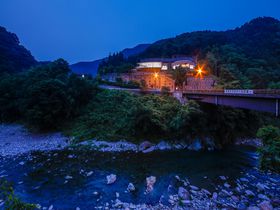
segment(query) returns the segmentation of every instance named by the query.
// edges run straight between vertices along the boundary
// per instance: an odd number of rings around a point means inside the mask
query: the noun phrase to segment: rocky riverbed
[[[20,125],[14,124],[0,124],[0,156],[13,156],[22,154],[34,151],[45,151],[60,150],[73,145],[72,143],[74,138],[64,136],[60,133],[49,133],[45,134],[31,133],[27,129]],[[197,140],[190,144],[180,142],[168,143],[164,141],[154,144],[148,141],[144,141],[141,143],[137,144],[123,140],[114,142],[104,141],[94,139],[75,144],[75,148],[83,147],[92,150],[104,152],[127,152],[125,151],[140,152],[147,153],[160,150],[178,150],[182,149],[197,150],[203,149],[201,143]],[[210,140],[207,149],[211,150],[215,149],[213,144]]]
[[[36,134],[28,132],[27,129],[20,125],[12,124],[0,124],[0,156],[13,156],[28,153],[32,151],[50,151],[64,148],[68,146],[69,138],[65,137],[60,133]]]
[[[0,132],[0,179],[5,179],[14,183],[15,193],[26,202],[37,203],[40,209],[145,209],[257,209],[265,210],[280,209],[280,175],[262,172],[257,169],[258,157],[254,149],[241,146],[236,146],[222,151],[189,151],[190,145],[178,144],[171,145],[164,142],[153,144],[147,141],[137,144],[121,141],[113,143],[93,140],[85,143],[81,143],[80,147],[69,147],[69,139],[57,133],[48,135],[30,134],[23,127],[16,125],[2,125]],[[5,205],[4,201],[0,197],[0,209]],[[200,148],[194,142],[191,148]],[[82,148],[86,146],[91,148],[90,150]]]

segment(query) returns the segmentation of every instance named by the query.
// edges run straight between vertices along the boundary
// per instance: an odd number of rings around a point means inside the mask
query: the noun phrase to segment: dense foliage
[[[99,69],[101,73],[108,72],[123,72],[118,70],[121,66],[135,64],[140,58],[167,57],[171,57],[175,55],[188,55],[196,57],[200,64],[204,64],[207,71],[218,77],[218,87],[235,88],[272,88],[279,87],[278,83],[280,79],[280,22],[273,18],[265,17],[263,18],[257,18],[236,29],[222,32],[206,31],[201,31],[182,34],[173,38],[158,41],[151,45],[141,54],[125,61],[123,57],[116,56],[113,63],[109,60],[105,63]],[[113,68],[109,68],[114,63]],[[107,72],[106,69],[112,69]]]
[[[273,171],[280,172],[280,128],[269,125],[258,130],[257,136],[263,140],[263,145],[264,146],[259,149],[260,157],[260,167],[265,170],[269,170]]]
[[[0,74],[4,72],[8,72],[10,73],[14,72],[18,72],[24,69],[27,69],[36,63],[35,59],[33,57],[29,51],[25,49],[22,45],[19,44],[19,40],[17,36],[15,34],[8,32],[5,28],[1,27],[0,28]]]
[[[75,122],[71,131],[78,140],[88,139],[92,138],[116,140],[120,139],[137,140],[149,139],[154,141],[162,139],[169,140],[179,140],[189,142],[195,139],[200,139],[204,144],[209,139],[215,140],[216,145],[222,146],[231,142],[239,137],[243,137],[254,136],[257,130],[262,124],[261,118],[252,112],[208,105],[200,105],[192,101],[185,105],[181,105],[175,98],[165,95],[147,95],[141,96],[121,91],[113,91],[105,90],[99,92],[89,104],[82,115]]]
[[[216,145],[225,145],[240,137],[254,136],[258,128],[264,124],[261,117],[252,112],[204,104],[198,104],[192,101],[185,105],[180,104],[175,98],[168,96],[167,91],[163,91],[163,95],[137,95],[122,91],[102,90],[98,88],[98,81],[87,77],[83,78],[71,73],[67,64],[64,60],[60,59],[51,63],[32,68],[28,71],[17,74],[2,74],[0,80],[0,116],[2,122],[12,121],[20,121],[31,128],[42,130],[62,130],[70,135],[74,135],[79,140],[94,138],[109,140],[125,139],[130,140],[140,140],[149,139],[154,141],[163,139],[170,140],[192,141],[199,138],[204,144],[210,139],[215,140]]]
[[[61,59],[46,65],[38,66],[24,73],[13,75],[2,75],[0,83],[0,116],[1,121],[9,121],[22,120],[30,126],[41,129],[57,129],[69,120],[78,115],[82,107],[87,104],[92,97],[96,87],[93,83],[85,78],[80,78],[70,72],[68,65],[64,60]]]
[[[32,204],[26,203],[20,200],[14,193],[13,186],[12,188],[11,184],[6,181],[2,179],[0,179],[0,198],[4,199],[4,208],[8,210],[33,210],[38,209],[36,205],[34,204]]]

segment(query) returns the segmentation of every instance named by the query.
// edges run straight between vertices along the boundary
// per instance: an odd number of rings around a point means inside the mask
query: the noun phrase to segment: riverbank
[[[127,152],[125,151],[138,152],[149,153],[154,151],[177,150],[186,149],[198,151],[203,148],[199,141],[195,141],[191,144],[187,144],[182,142],[167,143],[166,141],[162,141],[158,143],[153,143],[148,141],[144,141],[138,144],[122,140],[120,141],[113,142],[97,140],[90,140],[79,143],[74,144],[72,143],[74,138],[64,136],[60,133],[55,133],[37,134],[29,132],[28,130],[21,125],[15,124],[0,124],[0,156],[14,156],[35,151],[44,151],[61,150],[68,147],[79,149],[80,148],[84,148],[95,151],[106,152]],[[215,149],[213,144],[210,140],[207,149],[211,150]]]
[[[157,151],[180,150],[191,150],[195,151],[204,150],[211,151],[216,149],[214,142],[209,138],[203,145],[199,139],[195,140],[191,143],[188,143],[175,141],[171,143],[163,140],[157,143],[155,143],[148,141],[144,141],[138,144],[123,140],[111,142],[110,141],[94,140],[89,140],[74,144],[74,137],[67,137],[58,132],[56,133],[37,134],[29,132],[28,130],[21,125],[15,124],[0,124],[0,156],[14,156],[35,151],[48,151],[66,149],[64,148],[86,149],[94,151],[107,152],[137,152],[148,153]],[[256,148],[262,145],[260,139],[241,139],[236,142],[236,145],[246,145],[256,147]]]
[[[280,175],[260,172],[257,168],[257,155],[252,150],[207,151],[195,152],[190,150],[201,150],[201,144],[197,141],[190,145],[179,143],[169,144],[163,141],[156,144],[146,141],[139,144],[124,141],[112,142],[92,140],[73,145],[70,138],[64,136],[59,133],[45,134],[32,134],[20,125],[2,125],[0,132],[0,177],[16,183],[15,189],[18,196],[28,202],[39,203],[42,209],[86,209],[90,208],[109,209],[184,209],[188,208],[199,209],[221,209],[225,208],[242,209],[280,209]],[[115,174],[116,178],[112,184],[107,185],[106,177],[110,174]],[[41,194],[47,192],[54,194],[57,199],[42,198]],[[90,197],[91,202],[83,204],[80,200],[80,196]],[[151,176],[155,176],[152,188],[146,179]],[[136,188],[132,192],[128,190],[130,183]],[[249,140],[239,140],[240,144],[248,144]],[[68,200],[67,206],[59,201]],[[76,196],[72,192],[79,192]],[[256,139],[254,144],[259,145]],[[86,186],[80,184],[86,182]],[[0,206],[5,204],[1,201]]]
[[[47,151],[58,150],[66,148],[69,144],[69,138],[64,136],[60,133],[35,134],[30,132],[25,128],[21,125],[13,124],[0,124],[0,156],[14,156],[23,154],[28,153],[34,151]]]

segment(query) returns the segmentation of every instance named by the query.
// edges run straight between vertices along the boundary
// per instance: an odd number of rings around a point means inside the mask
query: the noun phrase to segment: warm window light
[[[154,76],[156,78],[158,78],[158,73],[155,73]]]

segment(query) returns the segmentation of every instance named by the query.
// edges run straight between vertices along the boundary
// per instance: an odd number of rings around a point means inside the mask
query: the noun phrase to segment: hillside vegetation
[[[232,30],[218,32],[214,31],[201,31],[182,34],[173,38],[166,39],[158,41],[148,47],[144,52],[137,56],[131,57],[127,59],[116,53],[114,57],[100,65],[99,72],[102,73],[128,71],[127,66],[131,65],[135,66],[137,61],[142,58],[165,57],[169,57],[180,54],[193,56],[197,58],[200,65],[204,65],[205,69],[214,75],[218,77],[218,87],[235,88],[280,88],[280,22],[276,19],[268,17],[254,19],[240,27]]]
[[[14,34],[9,32],[4,28],[0,26],[0,74],[5,73],[12,73],[19,72],[25,69],[27,69],[36,64],[36,61],[29,51],[21,45],[20,44],[18,37]]]
[[[135,95],[127,92],[103,90],[99,89],[97,81],[90,78],[81,78],[71,72],[67,63],[61,59],[51,63],[35,67],[25,72],[9,75],[0,75],[0,122],[20,122],[32,129],[42,131],[59,130],[75,136],[78,141],[94,138],[109,140],[115,140],[124,139],[138,141],[149,139],[153,141],[164,139],[173,141],[177,140],[189,142],[197,138],[204,142],[209,138],[215,140],[217,145],[225,145],[239,137],[254,136],[258,128],[262,126],[269,118],[247,111],[208,105],[200,105],[194,102],[183,105],[173,97],[156,95]]]

